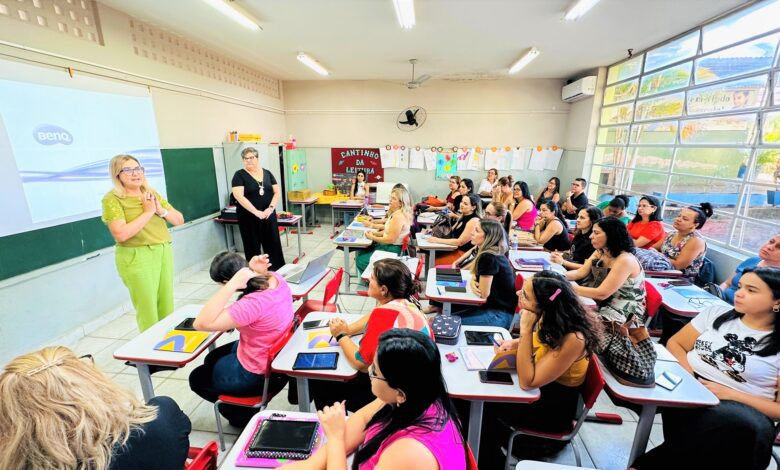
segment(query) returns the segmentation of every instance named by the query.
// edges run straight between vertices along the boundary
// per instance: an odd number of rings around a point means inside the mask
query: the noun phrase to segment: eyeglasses
[[[375,372],[375,368],[372,364],[372,366],[370,366],[368,370],[368,374],[370,379],[375,379],[387,382],[387,379],[378,376]]]
[[[257,159],[257,156],[255,155],[251,155],[249,156],[245,156],[241,158],[245,161],[254,160],[252,159]]]
[[[123,173],[127,175],[144,173],[145,172],[145,168],[140,166],[138,167],[129,168],[131,167],[125,167],[120,170],[120,173]]]

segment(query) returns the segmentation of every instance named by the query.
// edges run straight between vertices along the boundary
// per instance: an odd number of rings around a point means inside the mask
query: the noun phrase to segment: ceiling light
[[[243,26],[252,30],[261,30],[260,26],[256,22],[256,21],[250,18],[248,14],[231,0],[230,2],[222,0],[203,0],[203,1]]]
[[[564,20],[567,21],[575,21],[583,16],[594,6],[600,1],[598,0],[577,0],[575,4],[565,13]]]
[[[398,20],[402,28],[407,29],[411,29],[415,24],[415,16],[413,0],[393,0],[393,3]]]
[[[509,74],[512,74],[516,73],[526,66],[540,54],[540,51],[534,47],[529,50],[518,60],[510,67]]]
[[[319,74],[324,76],[328,76],[329,72],[320,64],[314,59],[308,55],[300,51],[297,56],[298,60],[312,69]]]

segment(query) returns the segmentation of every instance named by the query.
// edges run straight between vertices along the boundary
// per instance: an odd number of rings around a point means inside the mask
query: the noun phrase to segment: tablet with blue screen
[[[300,352],[297,356],[293,366],[293,370],[336,370],[339,353],[337,352],[310,353]]]

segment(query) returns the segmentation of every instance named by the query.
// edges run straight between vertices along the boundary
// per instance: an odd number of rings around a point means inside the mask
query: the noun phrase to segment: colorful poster
[[[332,173],[339,173],[356,174],[357,170],[361,169],[365,171],[369,182],[377,182],[384,181],[384,171],[381,162],[379,149],[375,148],[331,148],[331,155]]]
[[[730,82],[689,91],[687,99],[687,111],[689,115],[754,108],[762,105],[767,87],[767,74]]]
[[[436,157],[436,179],[443,180],[447,180],[456,174],[457,166],[457,154],[450,152],[446,153],[438,153]]]
[[[425,169],[425,160],[424,151],[418,147],[419,148],[409,148],[409,169]]]
[[[470,162],[472,158],[473,154],[472,153],[472,149],[464,148],[459,148],[457,152],[457,167],[458,171],[465,171],[469,169]]]
[[[308,189],[307,168],[307,160],[305,151],[300,149],[295,149],[293,150],[286,150],[284,155],[285,161],[286,178],[285,182],[288,190],[292,191],[295,190]]]
[[[468,165],[468,170],[481,170],[483,163],[485,154],[485,150],[479,147],[471,148],[471,158]]]

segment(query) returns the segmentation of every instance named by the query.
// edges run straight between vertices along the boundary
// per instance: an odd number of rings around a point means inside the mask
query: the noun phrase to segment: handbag
[[[434,336],[435,342],[440,344],[453,345],[457,344],[461,327],[461,317],[457,315],[437,315],[433,320],[431,326]]]
[[[636,248],[635,255],[640,264],[645,271],[664,271],[673,270],[674,268],[669,259],[664,255],[658,251],[652,249]]]
[[[429,205],[427,206],[439,207],[443,207],[447,205],[446,201],[442,201],[442,200],[435,197],[429,196],[423,202],[423,203]]]
[[[439,214],[435,220],[431,227],[432,231],[432,236],[440,238],[449,238],[452,231],[452,224],[448,215],[446,214]]]
[[[602,319],[604,326],[604,339],[600,354],[603,363],[620,383],[629,386],[647,388],[652,388],[655,384],[655,377],[654,370],[657,354],[647,329],[644,325],[636,326],[634,316],[630,315],[627,320],[623,323]]]

